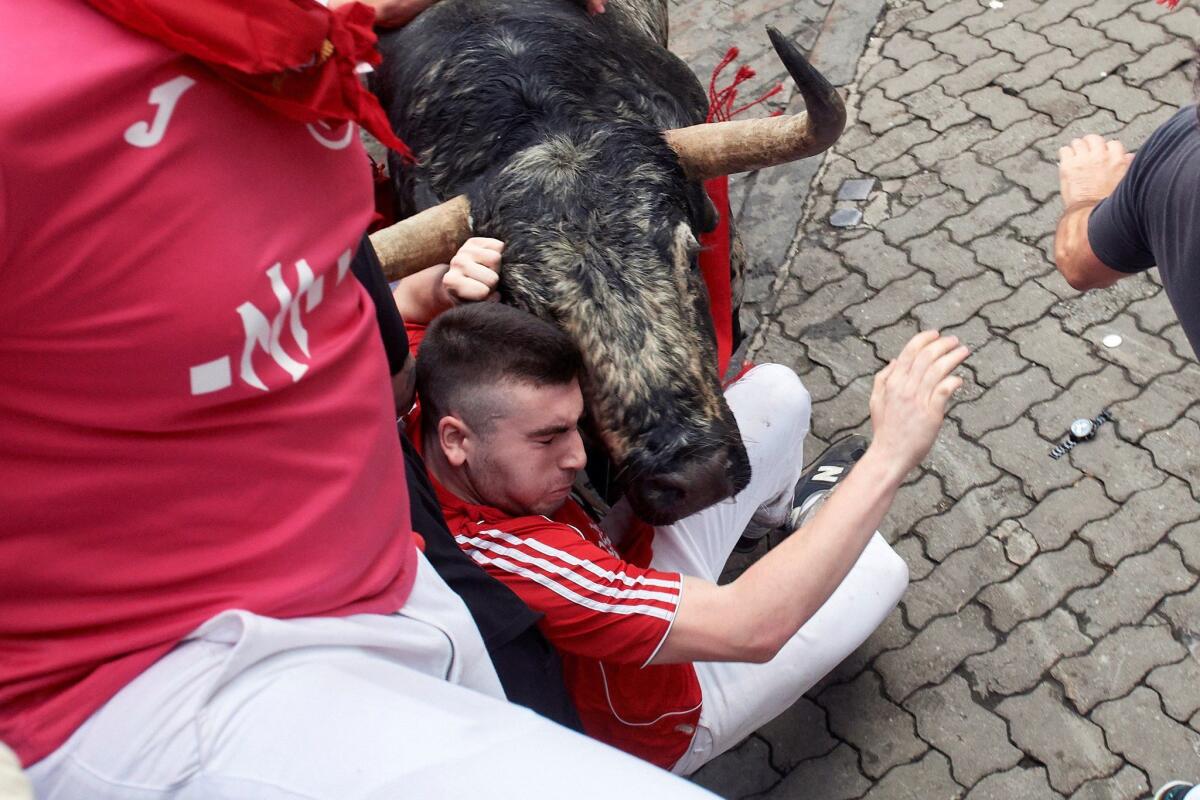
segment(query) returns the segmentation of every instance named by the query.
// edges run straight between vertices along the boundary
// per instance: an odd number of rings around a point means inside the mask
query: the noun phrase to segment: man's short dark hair
[[[537,385],[563,385],[580,376],[583,360],[573,341],[559,328],[526,312],[493,301],[460,306],[443,312],[430,325],[421,343],[416,370],[417,393],[421,404],[422,434],[431,438],[435,433],[439,420],[453,412],[470,418],[468,424],[486,426],[488,420],[481,417],[484,410],[477,403],[484,398],[479,389],[507,381]]]

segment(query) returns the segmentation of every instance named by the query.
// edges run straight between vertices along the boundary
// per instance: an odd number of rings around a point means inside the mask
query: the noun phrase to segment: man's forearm
[[[886,457],[868,450],[839,487],[824,503],[806,525],[753,565],[729,587],[736,594],[735,604],[744,618],[738,623],[761,633],[763,654],[769,659],[823,605],[845,578],[885,516],[904,477]]]
[[[1065,209],[1057,225],[1054,246],[1055,266],[1073,288],[1084,290],[1109,286],[1121,277],[1119,273],[1109,274],[1109,270],[1097,269],[1097,260],[1091,248],[1088,237],[1088,225],[1092,211],[1100,200],[1084,200],[1072,204]]]

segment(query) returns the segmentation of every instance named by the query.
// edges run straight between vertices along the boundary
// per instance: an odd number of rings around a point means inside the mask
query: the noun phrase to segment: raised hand
[[[499,282],[504,243],[496,239],[481,237],[472,237],[465,242],[451,260],[448,269],[442,279],[442,284],[451,304],[489,300],[497,300],[499,296],[496,292]]]

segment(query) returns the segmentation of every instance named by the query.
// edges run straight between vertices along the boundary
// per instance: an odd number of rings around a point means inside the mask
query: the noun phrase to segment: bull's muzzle
[[[746,487],[750,477],[749,461],[744,447],[739,442],[721,447],[705,455],[686,458],[677,469],[649,474],[630,483],[625,495],[640,519],[655,525],[670,524],[733,496]]]

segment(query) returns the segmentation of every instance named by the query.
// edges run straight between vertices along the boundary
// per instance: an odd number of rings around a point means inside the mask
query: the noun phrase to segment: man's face
[[[569,384],[537,386],[525,383],[505,383],[485,388],[490,395],[486,404],[494,411],[489,424],[480,425],[482,432],[475,432],[464,444],[466,459],[463,469],[480,500],[486,504],[516,515],[553,515],[568,497],[577,472],[586,465],[586,457],[577,425],[583,413],[583,401],[578,381],[572,380]]]

